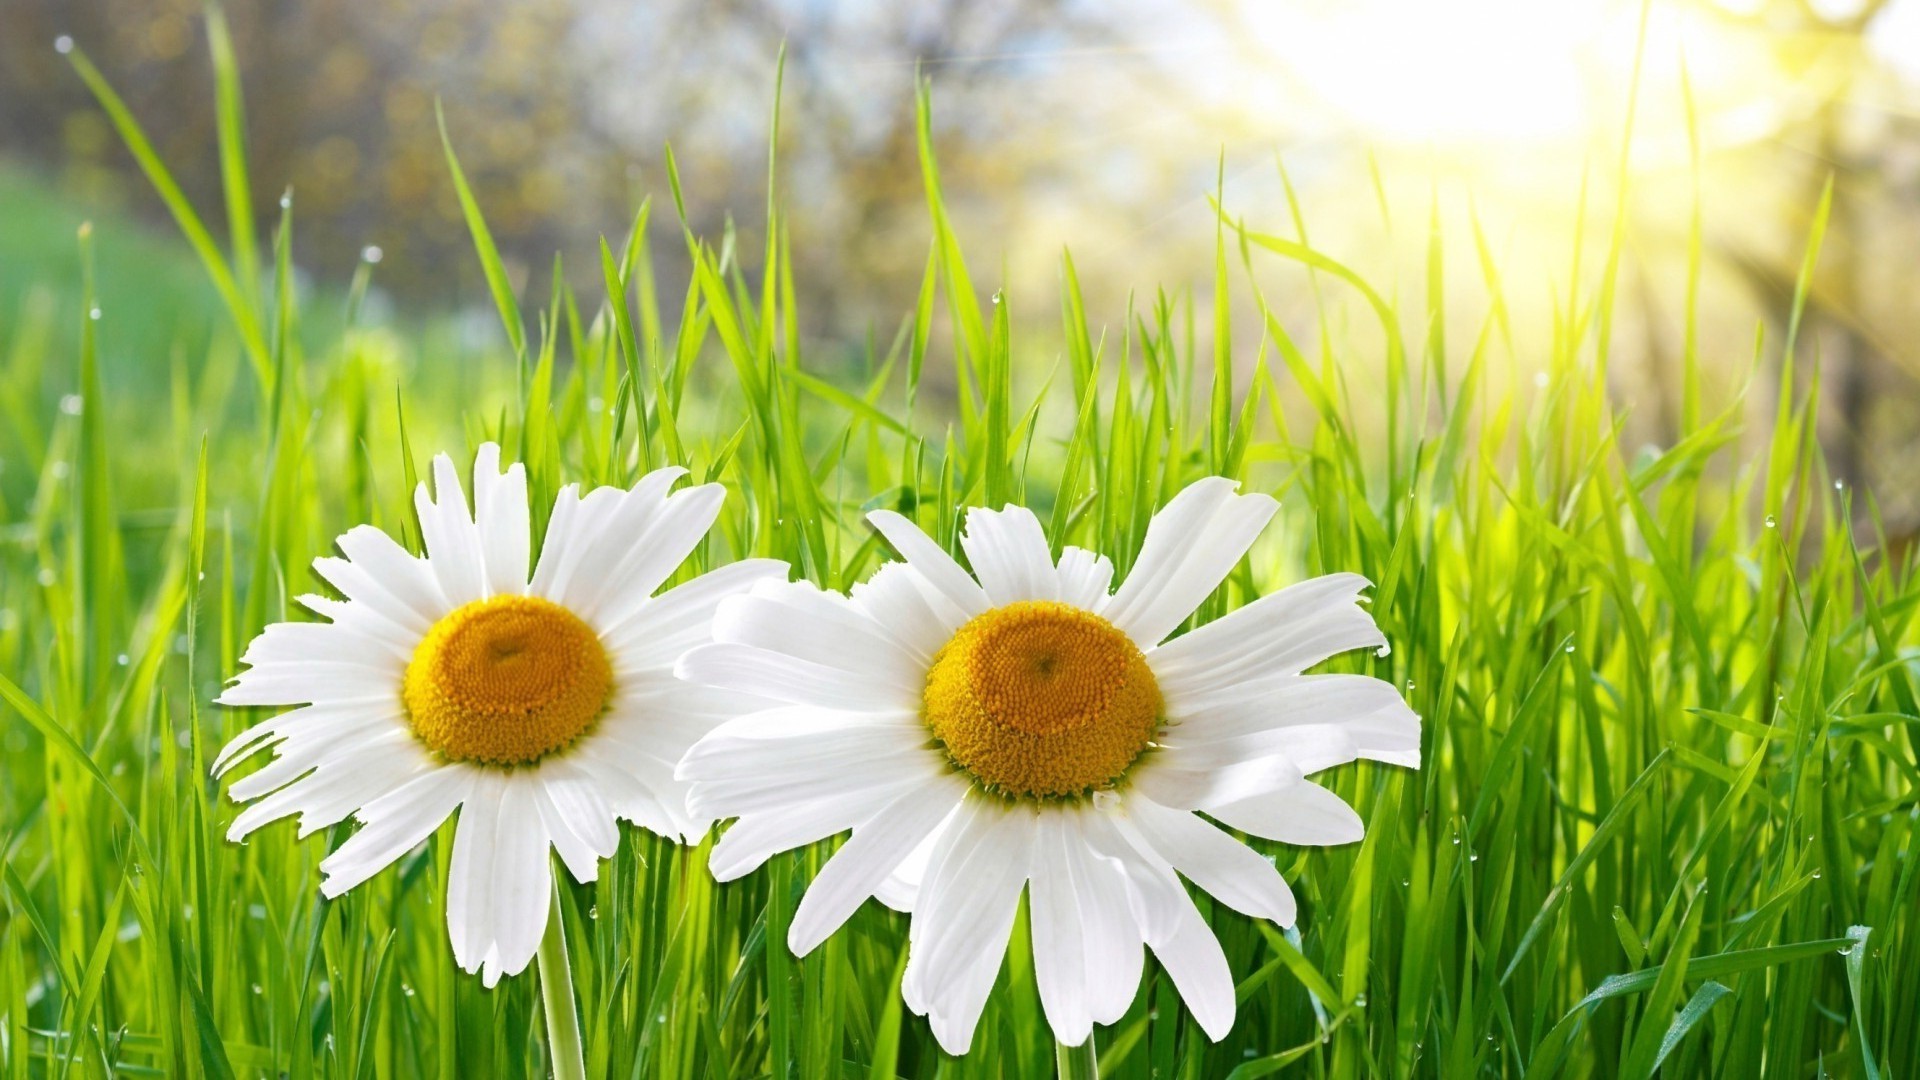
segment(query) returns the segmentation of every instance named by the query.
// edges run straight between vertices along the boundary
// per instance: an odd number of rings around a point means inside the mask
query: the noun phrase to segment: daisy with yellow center
[[[1235,1016],[1234,981],[1222,949],[1180,882],[1183,878],[1239,912],[1291,926],[1296,901],[1271,863],[1212,822],[1283,843],[1326,845],[1360,840],[1364,827],[1351,807],[1306,776],[1358,758],[1417,767],[1420,723],[1390,683],[1358,675],[1301,673],[1337,653],[1386,643],[1357,599],[1367,580],[1345,573],[1300,582],[1169,641],[1242,558],[1277,509],[1273,500],[1214,477],[1190,485],[1153,518],[1132,572],[1116,591],[1107,558],[1070,546],[1055,561],[1037,518],[1025,508],[971,509],[961,541],[972,575],[906,518],[882,510],[869,519],[902,556],[846,596],[773,580],[720,604],[712,643],[690,651],[677,670],[694,683],[753,694],[766,702],[704,737],[679,765],[695,813],[738,819],[713,849],[711,869],[723,881],[749,872],[773,854],[852,830],[809,888],[791,924],[788,946],[805,955],[871,897],[912,916],[903,997],[950,1053],[965,1053],[999,968],[1023,890],[1028,895],[1036,980],[1049,1024],[1061,1043],[1076,1047],[1131,1006],[1149,947],[1206,1033],[1222,1039]]]
[[[451,458],[434,460],[435,499],[423,482],[415,498],[427,555],[417,558],[376,527],[360,526],[337,540],[342,557],[317,559],[315,571],[345,598],[303,596],[299,602],[328,621],[274,624],[254,640],[241,660],[248,667],[218,699],[228,706],[300,706],[251,727],[228,745],[214,765],[218,776],[269,747],[273,760],[229,785],[234,800],[247,803],[227,834],[236,841],[269,822],[298,813],[301,837],[354,816],[363,826],[321,863],[323,895],[337,896],[370,878],[426,839],[457,810],[446,912],[454,957],[490,985],[528,966],[548,925],[552,850],[579,882],[591,881],[618,845],[618,819],[685,842],[704,834],[712,820],[689,813],[674,767],[687,748],[740,708],[740,698],[678,681],[671,666],[685,650],[709,640],[716,605],[730,593],[786,578],[786,565],[765,559],[736,563],[654,595],[706,535],[723,502],[718,484],[671,490],[685,470],[658,469],[627,490],[560,491],[537,562],[532,559],[526,479],[521,465],[500,469],[498,447],[488,443],[475,458],[471,512]]]

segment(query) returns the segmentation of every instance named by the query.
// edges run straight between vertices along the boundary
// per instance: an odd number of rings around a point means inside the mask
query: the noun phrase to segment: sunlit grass
[[[1097,1034],[1104,1075],[1121,1077],[1396,1076],[1897,1076],[1920,1069],[1920,935],[1916,933],[1916,582],[1912,557],[1884,551],[1868,493],[1833,486],[1813,438],[1818,362],[1783,344],[1699,340],[1684,362],[1777,373],[1780,397],[1770,430],[1743,433],[1741,401],[1687,401],[1685,437],[1667,448],[1623,447],[1606,377],[1619,232],[1592,238],[1551,334],[1517,341],[1503,316],[1507,286],[1478,236],[1436,236],[1419,288],[1373,286],[1310,243],[1295,206],[1226,207],[1214,280],[1142,301],[1124,325],[1089,326],[1070,260],[1062,263],[1059,327],[1020,327],[972,274],[947,221],[932,153],[922,152],[932,232],[925,281],[898,337],[853,370],[816,368],[802,350],[776,175],[763,248],[685,233],[693,280],[683,309],[661,308],[645,222],[675,212],[677,185],[590,257],[612,297],[514,297],[473,200],[461,196],[505,331],[484,370],[457,369],[347,314],[303,312],[292,284],[294,218],[251,224],[237,86],[215,22],[230,245],[181,198],[168,199],[230,323],[210,349],[170,358],[165,342],[121,342],[168,372],[165,395],[129,393],[101,379],[96,337],[117,315],[82,320],[77,352],[49,350],[33,326],[0,325],[6,527],[0,554],[0,695],[5,697],[0,1035],[8,1075],[539,1076],[547,1058],[533,973],[488,991],[453,967],[441,914],[451,831],[340,901],[320,901],[316,863],[343,831],[297,843],[287,823],[234,847],[205,765],[251,717],[206,704],[248,638],[320,584],[307,567],[347,526],[370,521],[419,543],[407,497],[427,456],[495,439],[528,465],[537,508],[564,483],[621,483],[670,460],[733,489],[714,539],[684,573],[749,555],[778,556],[828,586],[861,581],[887,554],[859,515],[888,505],[951,542],[962,505],[1028,502],[1063,542],[1114,553],[1123,573],[1155,505],[1198,475],[1225,474],[1282,499],[1281,517],[1200,620],[1313,572],[1365,572],[1392,652],[1337,661],[1403,685],[1427,727],[1422,771],[1346,765],[1329,782],[1369,823],[1363,844],[1330,850],[1267,846],[1301,897],[1300,925],[1286,932],[1201,902],[1240,980],[1240,1020],[1226,1042],[1208,1044],[1153,967],[1128,1017]],[[742,882],[715,886],[693,852],[631,831],[596,885],[562,888],[591,1074],[626,1077],[1045,1076],[1052,1058],[1022,926],[969,1058],[946,1059],[898,999],[906,922],[873,904],[804,961],[779,944],[822,850],[780,857]],[[1493,300],[1464,356],[1434,331],[1450,275],[1474,274]],[[79,53],[75,62],[160,190],[167,171]],[[1265,302],[1283,292],[1317,297],[1315,323],[1292,326]]]

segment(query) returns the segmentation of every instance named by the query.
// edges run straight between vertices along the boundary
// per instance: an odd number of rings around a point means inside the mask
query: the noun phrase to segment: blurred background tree
[[[1410,294],[1425,287],[1428,230],[1447,233],[1449,319],[1440,339],[1463,353],[1474,345],[1490,295],[1465,239],[1478,231],[1501,268],[1511,321],[1550,327],[1572,276],[1595,274],[1619,206],[1627,228],[1610,377],[1634,413],[1630,439],[1670,444],[1690,405],[1680,358],[1694,348],[1706,367],[1697,407],[1718,410],[1749,379],[1772,377],[1750,350],[1756,324],[1767,327],[1760,358],[1777,360],[1810,219],[1829,179],[1834,205],[1796,361],[1825,380],[1820,433],[1839,474],[1872,486],[1896,531],[1920,529],[1920,428],[1920,129],[1920,0],[1652,0],[1622,0],[1425,2],[1040,0],[913,5],[677,0],[509,4],[491,0],[262,0],[228,9],[243,74],[258,212],[268,217],[287,188],[298,206],[297,262],[321,287],[344,282],[370,244],[385,254],[375,281],[410,314],[486,304],[434,130],[436,99],[524,296],[542,297],[553,252],[562,252],[584,297],[598,294],[597,237],[621,237],[641,197],[651,195],[658,280],[670,298],[685,274],[662,148],[672,142],[694,229],[711,236],[734,224],[742,253],[760,250],[775,57],[788,50],[780,163],[809,351],[817,364],[847,363],[896,330],[926,257],[927,227],[912,125],[915,75],[933,82],[936,141],[948,196],[983,280],[999,281],[1034,324],[1056,305],[1060,251],[1071,246],[1090,307],[1117,335],[1154,287],[1210,289],[1215,179],[1228,212],[1267,232],[1293,233],[1282,166],[1319,247]],[[0,173],[16,211],[0,210],[0,318],[11,318],[29,281],[51,276],[26,253],[37,217],[124,212],[165,225],[160,207],[52,41],[70,34],[119,87],[199,206],[219,202],[211,86],[200,0],[0,0]],[[1303,277],[1276,269],[1271,295],[1305,315],[1313,302]],[[1056,362],[1057,343],[1029,340],[1016,348],[1036,380]],[[1683,291],[1696,212],[1703,241],[1698,296]],[[1751,438],[1764,440],[1772,405],[1751,394]],[[1576,229],[1590,235],[1585,266],[1560,262]],[[1699,311],[1697,339],[1683,334],[1689,304]],[[1629,108],[1634,138],[1619,169]]]

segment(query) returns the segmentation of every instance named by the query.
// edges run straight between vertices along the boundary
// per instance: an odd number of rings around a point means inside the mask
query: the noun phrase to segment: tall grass
[[[973,277],[944,207],[925,96],[918,105],[931,243],[918,301],[892,345],[852,371],[809,364],[776,174],[770,172],[764,251],[681,229],[693,275],[681,310],[661,309],[647,230],[652,206],[594,255],[609,299],[515,296],[450,144],[446,156],[505,332],[481,369],[437,364],[356,315],[367,268],[319,333],[293,286],[294,216],[254,224],[234,61],[217,17],[212,21],[228,244],[179,193],[131,112],[78,50],[70,55],[202,262],[230,323],[208,351],[168,357],[164,342],[118,342],[171,372],[166,397],[130,400],[100,376],[99,345],[116,314],[82,319],[77,355],[51,351],[33,324],[0,327],[6,545],[0,545],[0,695],[7,705],[0,791],[0,1052],[6,1076],[509,1076],[542,1074],[544,1029],[533,971],[488,992],[452,964],[442,915],[451,831],[345,898],[321,901],[315,864],[346,828],[298,843],[285,823],[230,846],[209,753],[254,717],[207,705],[247,638],[320,584],[307,567],[345,527],[367,520],[419,544],[407,497],[426,456],[496,438],[528,466],[537,506],[565,482],[622,483],[666,461],[733,488],[718,532],[685,573],[749,555],[778,556],[825,586],[858,582],[889,556],[859,516],[874,505],[902,510],[951,543],[961,506],[1024,500],[1051,522],[1052,540],[1111,552],[1123,573],[1157,504],[1195,476],[1224,473],[1283,500],[1281,518],[1198,620],[1313,572],[1363,571],[1393,651],[1335,662],[1403,685],[1426,725],[1419,773],[1359,763],[1329,775],[1369,824],[1364,843],[1330,850],[1265,846],[1301,897],[1299,926],[1286,932],[1200,901],[1239,977],[1239,1021],[1225,1042],[1208,1043],[1153,965],[1127,1017],[1097,1034],[1102,1074],[1115,1077],[1900,1076],[1920,1069],[1920,893],[1914,851],[1920,582],[1879,536],[1871,494],[1832,483],[1814,440],[1819,367],[1795,345],[1689,339],[1685,362],[1778,373],[1774,422],[1744,430],[1742,401],[1688,402],[1685,437],[1662,449],[1629,450],[1606,379],[1619,226],[1571,259],[1568,291],[1549,336],[1516,339],[1499,267],[1482,238],[1435,235],[1413,302],[1314,247],[1297,205],[1223,210],[1214,280],[1140,303],[1120,325],[1090,325],[1071,260],[1062,258],[1059,328],[1024,327]],[[591,1074],[624,1077],[967,1077],[1044,1075],[1053,1066],[1022,921],[970,1056],[946,1058],[898,999],[906,925],[875,904],[804,961],[782,947],[801,889],[828,852],[785,855],[742,882],[716,886],[693,851],[632,830],[595,885],[561,887]],[[1468,354],[1450,353],[1441,316],[1464,265],[1490,297]],[[1281,290],[1315,297],[1317,317],[1297,326],[1265,299]],[[1802,292],[1817,261],[1824,201],[1807,250]]]

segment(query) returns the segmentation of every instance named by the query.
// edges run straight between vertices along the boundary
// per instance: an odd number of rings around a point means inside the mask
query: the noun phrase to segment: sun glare
[[[1253,5],[1252,19],[1263,44],[1282,56],[1303,90],[1345,123],[1393,141],[1428,142],[1557,138],[1580,133],[1587,124],[1587,97],[1582,75],[1583,43],[1592,39],[1603,12],[1590,2],[1544,4],[1517,0],[1486,0],[1444,5],[1411,0],[1363,0],[1338,6]]]

